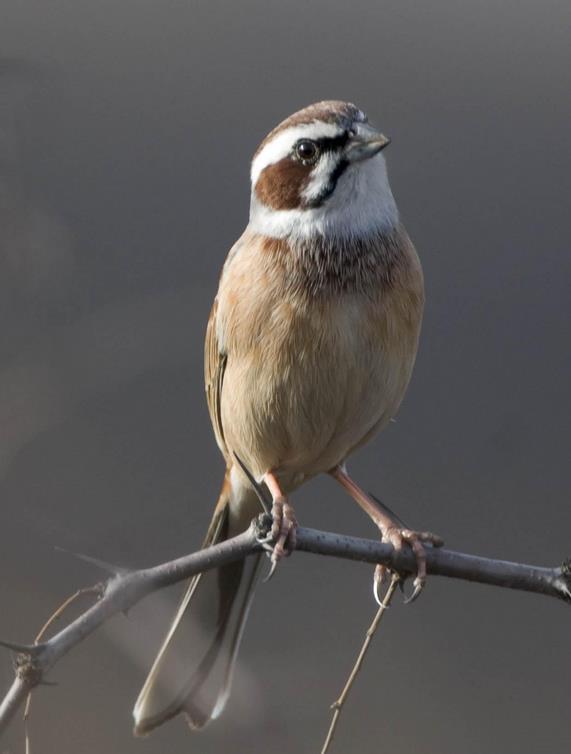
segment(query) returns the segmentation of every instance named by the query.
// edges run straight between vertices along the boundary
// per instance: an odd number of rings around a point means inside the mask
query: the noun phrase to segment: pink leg
[[[271,514],[273,519],[271,537],[275,543],[271,558],[273,566],[271,572],[272,573],[275,566],[284,556],[288,556],[295,547],[297,522],[294,510],[284,494],[274,473],[267,471],[263,479],[271,494],[273,503]]]
[[[397,550],[401,550],[405,543],[409,545],[415,554],[417,565],[417,575],[414,581],[414,592],[409,601],[415,599],[423,588],[426,578],[426,555],[424,544],[439,547],[443,545],[443,539],[429,532],[418,532],[403,527],[400,523],[396,521],[367,494],[354,481],[342,467],[338,466],[329,473],[338,482],[372,519],[381,531],[383,541],[390,543]],[[385,569],[381,566],[377,566],[375,573],[375,595],[377,591],[377,586],[382,581]]]

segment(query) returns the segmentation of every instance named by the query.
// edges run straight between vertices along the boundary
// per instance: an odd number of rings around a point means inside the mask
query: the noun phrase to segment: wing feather
[[[221,399],[223,382],[227,361],[227,355],[219,346],[216,330],[216,321],[218,306],[218,301],[216,297],[212,307],[207,326],[205,342],[205,387],[208,407],[212,423],[218,444],[225,456],[228,455],[225,441],[221,415]]]

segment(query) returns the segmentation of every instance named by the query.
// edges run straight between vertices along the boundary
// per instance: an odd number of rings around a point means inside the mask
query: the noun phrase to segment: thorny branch
[[[198,573],[242,559],[262,549],[260,541],[267,532],[267,519],[262,516],[240,535],[202,550],[150,568],[115,573],[100,589],[98,601],[49,639],[29,645],[0,641],[0,645],[16,652],[15,679],[0,704],[0,735],[4,732],[13,716],[24,703],[33,688],[44,683],[47,673],[62,657],[114,615],[127,611],[150,593],[187,579]],[[571,603],[571,561],[567,561],[559,568],[540,567],[480,557],[445,549],[427,548],[427,570],[429,574],[477,582],[553,596]],[[415,556],[408,549],[397,553],[390,544],[306,528],[298,528],[296,549],[300,551],[384,565],[404,578],[415,571]]]

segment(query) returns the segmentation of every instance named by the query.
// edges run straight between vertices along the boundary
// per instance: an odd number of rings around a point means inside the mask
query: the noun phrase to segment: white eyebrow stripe
[[[277,134],[261,151],[253,160],[251,170],[251,184],[255,185],[262,171],[271,164],[278,162],[289,154],[294,144],[301,138],[309,138],[315,140],[323,138],[334,138],[342,135],[345,131],[341,126],[320,121],[314,122],[297,126],[293,126]]]

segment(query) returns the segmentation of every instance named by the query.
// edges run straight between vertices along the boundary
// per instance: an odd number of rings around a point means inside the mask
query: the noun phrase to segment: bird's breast
[[[294,485],[302,479],[327,470],[343,460],[359,444],[394,415],[406,389],[414,361],[422,312],[422,278],[415,253],[407,266],[401,263],[393,286],[372,282],[369,290],[360,285],[317,290],[303,285],[281,264],[260,264],[260,256],[252,258],[241,249],[224,274],[219,293],[218,329],[228,357],[220,402],[226,443],[260,476],[270,469],[278,471]]]

